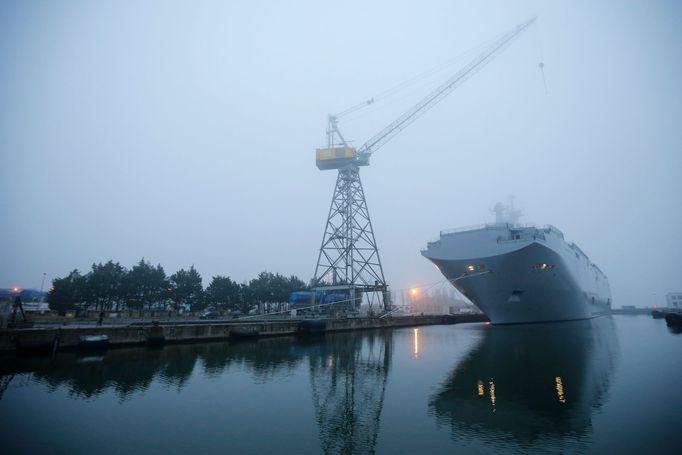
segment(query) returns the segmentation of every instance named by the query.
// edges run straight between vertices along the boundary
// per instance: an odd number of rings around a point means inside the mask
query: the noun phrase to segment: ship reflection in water
[[[430,411],[441,425],[451,425],[452,438],[481,440],[498,446],[505,441],[513,445],[537,447],[537,442],[548,448],[558,444],[565,450],[568,441],[578,446],[570,449],[578,449],[591,437],[591,414],[601,407],[613,374],[615,363],[619,357],[619,347],[612,319],[608,316],[590,320],[560,323],[486,327],[480,344],[462,361],[453,370],[429,403]]]

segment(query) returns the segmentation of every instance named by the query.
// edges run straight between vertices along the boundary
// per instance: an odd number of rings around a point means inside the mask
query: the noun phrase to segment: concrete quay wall
[[[247,333],[260,337],[267,337],[299,334],[300,320],[287,320],[285,321],[240,321],[200,323],[166,324],[159,325],[147,324],[77,327],[12,329],[0,329],[0,352],[6,352],[28,350],[52,350],[57,344],[57,349],[70,349],[77,348],[82,335],[107,335],[110,346],[140,345],[161,340],[169,343],[211,341],[230,338],[232,336]],[[426,325],[451,324],[466,322],[482,322],[488,319],[481,315],[445,315],[441,316],[412,316],[377,318],[327,319],[323,332],[332,332]]]

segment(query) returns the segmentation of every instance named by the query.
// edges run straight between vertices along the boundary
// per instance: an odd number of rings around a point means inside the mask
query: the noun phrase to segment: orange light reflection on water
[[[419,358],[419,329],[415,329],[413,330],[414,336],[414,357],[415,359]]]
[[[413,330],[414,338],[414,357],[418,359],[419,351],[419,330],[420,329],[416,328]]]

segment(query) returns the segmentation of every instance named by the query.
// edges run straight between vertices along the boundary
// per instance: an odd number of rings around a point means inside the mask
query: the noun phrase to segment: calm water
[[[233,343],[216,343],[173,346],[155,350],[143,348],[110,350],[105,356],[62,354],[53,362],[44,358],[17,359],[1,358],[0,433],[3,453],[229,453],[369,453],[450,453],[458,449],[469,452],[626,453],[676,453],[682,428],[680,381],[682,377],[682,335],[670,332],[663,321],[644,316],[616,316],[575,323],[501,327],[474,324],[338,334],[304,341],[292,338]]]

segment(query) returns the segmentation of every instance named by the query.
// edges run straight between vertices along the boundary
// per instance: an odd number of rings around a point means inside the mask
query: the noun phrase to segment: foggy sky
[[[76,268],[86,273],[92,263],[112,259],[129,268],[142,257],[164,266],[168,274],[193,264],[207,283],[218,273],[242,282],[265,270],[311,279],[335,180],[335,171],[317,171],[313,149],[325,145],[326,118],[482,44],[536,14],[539,21],[505,52],[375,154],[361,174],[387,280],[394,290],[443,279],[419,251],[443,229],[492,221],[491,206],[513,195],[525,214],[521,221],[556,225],[608,275],[615,305],[649,305],[669,291],[682,291],[682,89],[682,7],[676,1],[430,2],[307,1],[147,2],[128,1],[0,2],[0,237],[3,241],[0,286],[39,287],[44,271],[49,282]],[[340,123],[343,133],[359,146],[457,69],[457,65],[389,102]],[[544,61],[548,93],[544,89],[538,63]]]

